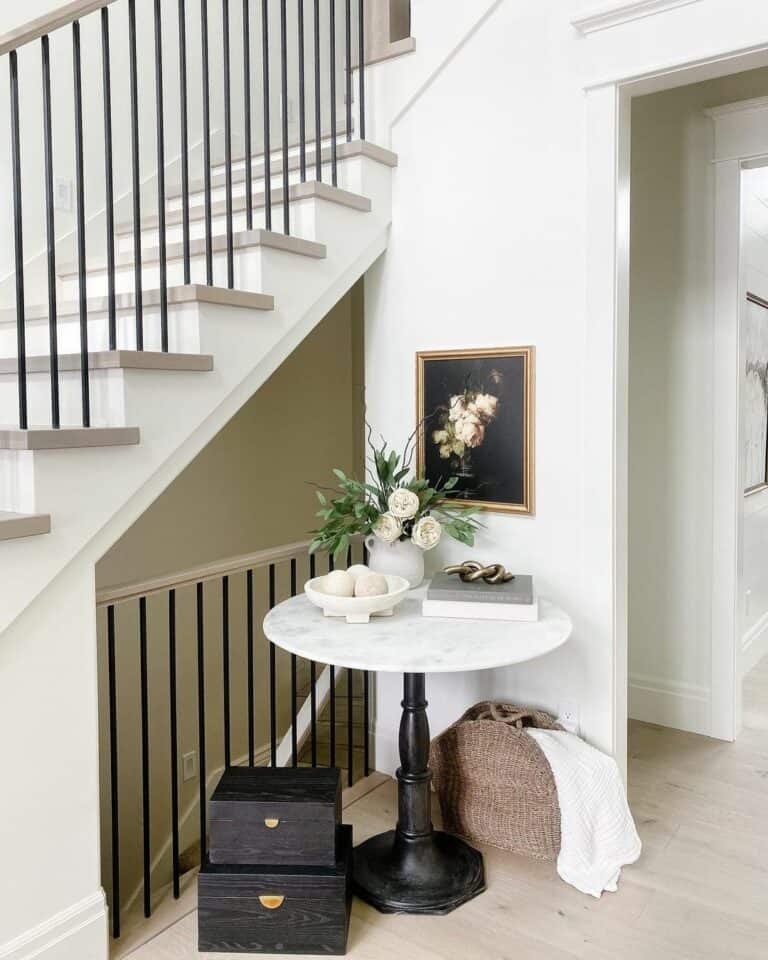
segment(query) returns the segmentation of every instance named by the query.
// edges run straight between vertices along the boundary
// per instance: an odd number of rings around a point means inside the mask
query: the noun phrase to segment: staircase
[[[212,159],[200,177],[190,179],[185,153],[140,184],[134,156],[131,191],[86,223],[82,172],[83,112],[82,74],[78,77],[81,37],[78,16],[101,17],[101,64],[112,64],[113,95],[115,50],[123,38],[109,37],[109,17],[127,4],[131,77],[143,70],[160,74],[155,103],[148,105],[131,94],[129,116],[132,145],[144,128],[139,110],[150,109],[158,124],[158,161],[164,160],[163,131],[180,123],[178,103],[163,95],[161,39],[153,62],[137,62],[134,0],[77,0],[58,23],[58,35],[72,34],[77,165],[74,258],[61,257],[62,241],[56,234],[50,168],[41,187],[48,229],[45,252],[31,264],[22,245],[30,203],[21,171],[29,148],[19,133],[17,109],[25,102],[18,61],[34,59],[39,45],[45,85],[49,37],[34,23],[0,51],[10,61],[15,228],[14,304],[0,311],[0,633],[77,557],[91,563],[131,523],[259,387],[387,246],[395,155],[364,140],[352,140],[352,127],[364,130],[363,82],[342,42],[337,64],[324,49],[320,64],[346,90],[346,124],[339,124],[332,99],[329,124],[324,116],[315,126],[311,100],[300,93],[303,114],[299,142],[291,143],[284,117],[279,144],[272,144],[269,116],[263,128],[266,151],[235,156],[232,148],[232,118],[225,85],[223,160]],[[88,143],[101,145],[109,173],[117,164],[109,134],[119,120],[85,110],[85,124],[97,129]],[[193,70],[220,73],[223,53],[204,49]],[[105,225],[105,242],[85,245],[95,226]],[[50,115],[42,105],[46,149],[51,145]],[[261,89],[261,114],[269,114],[271,91]],[[354,33],[350,24],[332,27],[328,37]],[[181,145],[189,144],[189,120],[182,118]],[[210,157],[210,127],[204,128],[204,156]],[[155,37],[164,12],[154,3]],[[109,93],[109,66],[103,67],[101,82]],[[360,92],[355,118],[352,115],[352,89]],[[193,50],[185,48],[188,75],[192,73]],[[285,3],[279,12],[280,30],[286,34]],[[289,81],[279,53],[283,94]],[[120,211],[130,206],[138,217],[120,218]],[[156,205],[135,200],[156,193]],[[228,0],[221,0],[220,16],[228,17]],[[246,96],[256,87],[252,71]],[[317,98],[318,115],[329,108]]]

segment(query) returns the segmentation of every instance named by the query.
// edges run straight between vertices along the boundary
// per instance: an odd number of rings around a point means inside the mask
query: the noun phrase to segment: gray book
[[[533,580],[531,575],[517,575],[509,582],[497,584],[489,584],[482,580],[471,582],[462,582],[456,574],[449,575],[441,571],[435,574],[427,590],[427,600],[434,601],[489,603],[532,605],[534,601]]]

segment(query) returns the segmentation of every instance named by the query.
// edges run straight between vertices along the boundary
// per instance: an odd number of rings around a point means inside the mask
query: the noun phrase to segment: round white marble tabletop
[[[459,672],[488,669],[528,661],[549,653],[565,643],[572,631],[572,622],[566,613],[547,601],[539,599],[539,621],[520,622],[422,617],[421,604],[426,588],[422,586],[410,592],[389,617],[372,617],[368,624],[349,624],[343,618],[327,617],[302,594],[281,603],[267,614],[263,627],[267,638],[286,651],[317,662],[361,670],[404,673]]]

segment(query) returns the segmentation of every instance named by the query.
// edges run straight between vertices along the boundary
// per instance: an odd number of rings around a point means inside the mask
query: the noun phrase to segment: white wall
[[[400,157],[395,183],[392,238],[387,254],[366,278],[366,382],[369,420],[394,444],[401,444],[414,427],[415,352],[430,349],[535,344],[537,349],[536,392],[536,517],[515,517],[489,513],[475,550],[450,543],[427,556],[432,567],[473,554],[534,575],[539,591],[571,611],[577,623],[573,641],[543,661],[508,670],[427,678],[431,728],[436,734],[471,703],[489,695],[509,696],[556,710],[563,697],[580,700],[583,726],[592,739],[610,749],[610,720],[604,698],[587,695],[611,684],[598,665],[590,672],[589,627],[579,616],[579,568],[583,544],[581,447],[583,442],[582,376],[577,359],[583,347],[583,210],[578,185],[583,164],[583,91],[558,63],[558,51],[569,44],[571,29],[556,4],[501,4],[430,82],[391,131],[391,145]],[[377,690],[377,759],[381,769],[394,768],[401,678],[379,674]],[[419,50],[447,30],[447,24],[419,18],[438,13],[432,5],[415,3],[412,28]],[[476,17],[481,4],[469,4],[462,15]],[[393,95],[375,82],[373,97]],[[540,77],[531,97],[531,70]],[[547,63],[547,79],[538,74],[538,65]],[[378,142],[387,142],[384,131],[376,130]]]
[[[768,490],[761,490],[744,498],[740,579],[740,596],[743,601],[740,673],[746,673],[768,650]],[[743,170],[742,176],[742,285],[745,290],[768,300],[768,167]],[[741,309],[748,309],[745,302]],[[762,122],[756,117],[754,122]]]
[[[0,674],[3,680],[3,696],[0,700],[0,755],[3,767],[0,836],[5,867],[0,873],[0,897],[7,906],[0,910],[0,950],[13,960],[44,952],[58,960],[99,960],[106,956],[106,911],[100,887],[99,838],[99,788],[97,756],[98,722],[96,706],[96,653],[91,640],[95,630],[95,604],[92,571],[77,562],[68,568],[45,595],[33,602],[3,635],[0,645]],[[64,952],[57,953],[56,941],[65,939]]]

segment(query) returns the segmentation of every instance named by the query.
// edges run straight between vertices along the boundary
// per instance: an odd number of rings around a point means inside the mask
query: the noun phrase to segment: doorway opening
[[[632,752],[666,748],[673,742],[692,750],[697,739],[681,735],[676,742],[666,729],[728,741],[768,728],[768,484],[766,452],[768,421],[768,142],[768,69],[762,67],[636,96],[628,106],[631,113],[627,357],[627,565],[628,708]]]

